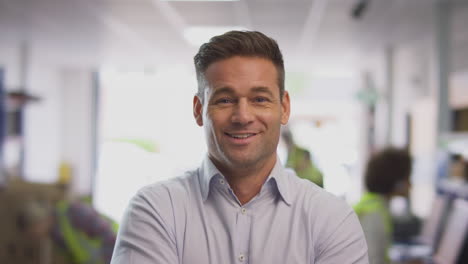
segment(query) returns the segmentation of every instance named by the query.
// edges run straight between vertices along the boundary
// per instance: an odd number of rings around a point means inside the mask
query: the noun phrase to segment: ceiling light
[[[220,35],[226,32],[233,30],[246,30],[248,29],[237,26],[230,26],[232,27],[226,26],[196,26],[192,27],[189,27],[185,29],[183,34],[186,40],[192,45],[199,46],[209,41],[213,36]]]

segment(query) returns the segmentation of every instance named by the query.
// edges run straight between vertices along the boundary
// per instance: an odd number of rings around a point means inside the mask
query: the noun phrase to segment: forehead
[[[265,87],[274,90],[279,94],[278,79],[277,69],[271,61],[267,59],[256,57],[248,57],[237,56],[215,62],[209,65],[204,74],[209,90],[215,90],[228,87],[236,91],[243,91],[257,87]]]

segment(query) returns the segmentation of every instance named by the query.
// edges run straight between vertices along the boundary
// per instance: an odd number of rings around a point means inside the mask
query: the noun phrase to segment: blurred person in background
[[[365,185],[367,192],[363,195],[361,200],[353,207],[358,216],[365,234],[368,246],[369,262],[373,264],[390,263],[388,251],[392,242],[393,228],[392,218],[389,208],[389,203],[392,197],[399,196],[408,197],[410,188],[410,176],[412,168],[412,160],[409,153],[406,150],[389,147],[373,155],[368,162],[365,173]]]
[[[89,203],[75,199],[63,198],[54,203],[49,203],[33,200],[25,202],[24,206],[20,215],[18,225],[33,239],[50,239],[53,243],[54,254],[57,254],[68,263],[73,264],[106,264],[110,263],[117,233],[118,227],[116,223],[109,218],[96,211]],[[59,182],[58,186],[64,192],[63,196],[66,197],[68,188],[66,183]]]
[[[286,146],[287,150],[287,158],[286,167],[294,169],[297,175],[301,178],[306,179],[314,183],[323,188],[323,175],[321,171],[316,167],[312,161],[310,151],[297,145],[294,141],[292,133],[288,128],[284,127],[282,131],[282,138]]]
[[[463,185],[468,183],[468,162],[464,157],[463,155],[459,154],[452,154],[451,157],[449,167],[449,175],[448,180],[460,185]]]
[[[209,42],[202,45],[194,59],[198,82],[198,91],[193,100],[193,114],[196,123],[204,128],[207,141],[208,152],[199,168],[186,172],[179,177],[147,186],[140,190],[131,201],[121,224],[112,260],[113,264],[144,264],[159,263],[174,264],[239,263],[306,263],[325,264],[348,263],[368,263],[365,239],[356,214],[345,202],[306,180],[298,178],[293,171],[284,168],[277,157],[277,151],[281,126],[288,124],[290,109],[289,93],[284,89],[284,66],[282,54],[275,40],[258,31],[232,31],[211,38]]]

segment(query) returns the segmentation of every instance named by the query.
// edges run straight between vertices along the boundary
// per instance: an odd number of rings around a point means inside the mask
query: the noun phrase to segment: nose
[[[238,124],[241,125],[246,125],[254,121],[254,115],[253,110],[249,103],[246,99],[243,98],[238,101],[233,110],[233,113],[231,119],[232,123]]]

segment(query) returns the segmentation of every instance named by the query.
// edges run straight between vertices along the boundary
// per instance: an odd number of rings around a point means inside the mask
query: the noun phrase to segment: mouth
[[[253,137],[257,135],[257,133],[227,133],[225,132],[224,134],[232,138],[242,140],[247,139]]]

